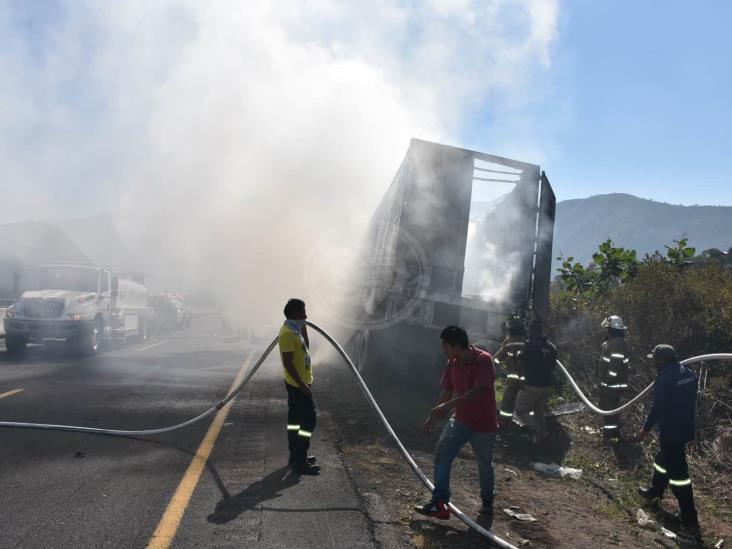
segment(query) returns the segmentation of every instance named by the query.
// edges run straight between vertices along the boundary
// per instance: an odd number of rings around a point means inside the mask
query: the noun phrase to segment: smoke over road
[[[535,76],[548,68],[557,25],[557,2],[488,2],[379,2],[367,9],[359,3],[300,2],[132,2],[120,4],[61,2],[44,11],[21,5],[0,7],[2,42],[0,100],[11,107],[1,115],[0,160],[7,169],[5,180],[13,182],[3,200],[19,219],[67,219],[109,210],[115,214],[117,231],[139,261],[128,267],[181,283],[186,290],[211,288],[229,304],[230,314],[248,323],[266,323],[279,318],[282,302],[293,294],[308,298],[302,269],[317,237],[338,227],[364,227],[398,166],[412,136],[452,141],[466,118],[491,109],[518,113],[530,100]],[[357,244],[361,236],[357,231],[349,237]]]

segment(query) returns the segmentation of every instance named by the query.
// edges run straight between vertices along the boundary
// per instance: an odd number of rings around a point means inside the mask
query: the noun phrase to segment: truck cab
[[[6,348],[11,355],[22,356],[29,342],[40,343],[47,340],[63,340],[74,350],[83,355],[92,355],[98,353],[103,337],[125,336],[136,334],[146,336],[145,319],[151,311],[147,306],[147,290],[140,284],[130,281],[124,283],[108,269],[87,265],[44,265],[39,268],[37,290],[24,292],[19,300],[6,311],[4,322],[6,334]]]

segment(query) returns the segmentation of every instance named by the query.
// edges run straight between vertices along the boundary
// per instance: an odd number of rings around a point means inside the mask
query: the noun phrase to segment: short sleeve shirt
[[[313,380],[310,355],[303,337],[299,331],[285,323],[280,329],[278,341],[281,358],[283,352],[293,352],[293,364],[295,369],[304,383],[311,385]],[[297,383],[288,372],[284,369],[284,377],[286,382],[294,387],[298,387]]]
[[[444,389],[453,393],[455,397],[463,394],[476,387],[482,387],[486,389],[480,396],[457,406],[454,415],[456,420],[467,426],[471,431],[480,432],[495,432],[498,428],[496,409],[495,386],[495,368],[490,354],[471,345],[469,349],[469,356],[465,363],[460,366],[456,361],[450,360],[442,377],[441,384]]]

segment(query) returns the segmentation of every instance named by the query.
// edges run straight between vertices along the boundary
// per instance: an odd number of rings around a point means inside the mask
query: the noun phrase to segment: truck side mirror
[[[119,295],[119,280],[117,276],[113,276],[111,280],[111,295],[112,299],[117,299]]]

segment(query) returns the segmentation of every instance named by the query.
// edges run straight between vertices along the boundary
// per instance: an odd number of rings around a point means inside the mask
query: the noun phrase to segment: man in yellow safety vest
[[[309,349],[309,339],[306,326],[307,318],[305,304],[302,300],[293,298],[288,301],[284,309],[285,321],[279,332],[279,348],[284,371],[284,378],[288,396],[288,420],[287,425],[289,452],[289,464],[298,474],[315,475],[319,473],[320,467],[314,464],[315,458],[307,455],[317,418],[315,403],[312,394],[313,377]]]

